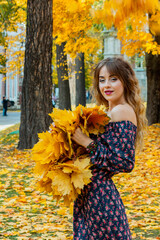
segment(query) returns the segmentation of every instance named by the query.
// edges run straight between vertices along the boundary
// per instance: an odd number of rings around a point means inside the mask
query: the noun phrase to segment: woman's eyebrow
[[[113,74],[109,75],[109,77],[114,77],[112,76],[116,77],[114,76],[116,75]],[[99,78],[106,78],[103,76],[99,75]]]
[[[104,76],[99,76],[99,78],[104,78]]]

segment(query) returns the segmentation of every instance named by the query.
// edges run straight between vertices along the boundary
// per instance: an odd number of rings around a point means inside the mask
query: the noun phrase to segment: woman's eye
[[[99,81],[99,82],[103,82],[105,80],[100,78]]]
[[[118,79],[116,78],[111,78],[112,81],[116,81]]]

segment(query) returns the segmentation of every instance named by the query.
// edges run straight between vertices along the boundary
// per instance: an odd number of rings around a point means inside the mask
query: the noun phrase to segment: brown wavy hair
[[[105,66],[110,74],[113,75],[117,76],[122,83],[124,88],[124,96],[126,101],[134,110],[136,115],[137,121],[137,133],[136,140],[135,144],[136,148],[141,149],[143,145],[143,139],[147,124],[147,120],[145,116],[145,107],[140,96],[140,89],[138,80],[135,75],[135,73],[130,64],[122,58],[116,57],[113,58],[107,58],[99,62],[96,66],[94,70],[94,74],[93,87],[92,92],[96,100],[98,105],[105,105],[107,109],[109,105],[109,104],[107,100],[104,98],[100,92],[99,87],[99,73],[102,67]]]

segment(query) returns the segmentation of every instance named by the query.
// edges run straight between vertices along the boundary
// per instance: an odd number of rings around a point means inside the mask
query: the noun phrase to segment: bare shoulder
[[[122,105],[120,104],[118,105],[112,109],[111,113],[110,111],[111,117],[111,121],[113,121],[114,122],[127,120],[132,122],[133,124],[137,126],[137,122],[136,115],[133,109],[129,104],[126,104]]]

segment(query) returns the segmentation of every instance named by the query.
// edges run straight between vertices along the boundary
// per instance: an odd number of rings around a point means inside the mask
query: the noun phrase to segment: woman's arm
[[[114,107],[110,113],[111,115],[111,121],[116,122],[127,120],[132,122],[135,126],[137,124],[136,117],[135,113],[131,106],[127,105],[129,104],[124,105],[120,105],[120,104],[115,107]],[[93,140],[86,135],[87,134],[84,134],[80,128],[77,128],[75,132],[72,137],[72,141],[73,140],[80,145],[86,148]]]
[[[97,140],[92,143],[88,144],[87,150],[90,155],[91,162],[99,168],[105,168],[107,171],[116,173],[121,172],[130,172],[132,171],[134,167],[135,157],[135,148],[134,144],[135,136],[135,128],[131,122],[125,121],[121,121],[117,122],[111,122],[106,129],[106,132],[97,138]]]
[[[125,115],[123,109],[118,108],[120,109],[116,109],[112,112],[113,120],[106,129],[106,132],[99,137],[94,141],[84,134],[82,132],[80,129],[77,129],[72,139],[82,146],[86,147],[89,153],[91,158],[91,162],[99,168],[104,168],[108,171],[116,173],[121,172],[131,172],[134,166],[135,156],[135,149],[134,145],[136,128],[135,127],[135,123],[133,123],[133,119],[131,118],[131,114],[128,110],[127,115]],[[135,116],[132,111],[132,116]]]
[[[84,137],[81,136],[81,141],[90,141],[90,143],[86,148],[88,152],[90,155],[90,157],[92,164],[96,165],[97,168],[105,168],[106,170],[107,171],[116,173],[121,172],[129,172],[133,170],[135,159],[135,146],[134,148],[135,133],[136,129],[134,125],[129,121],[120,121],[118,122],[112,122],[107,125],[105,133],[101,134],[95,141],[87,137],[82,138]],[[79,134],[77,133],[76,132],[77,142],[81,142],[79,140]],[[84,145],[86,144],[81,143]],[[80,132],[78,131],[81,134]]]

